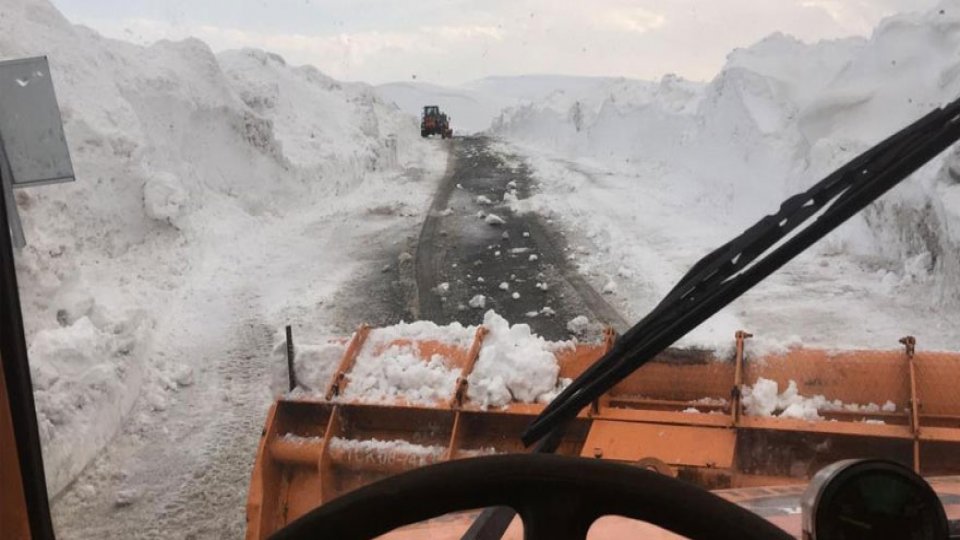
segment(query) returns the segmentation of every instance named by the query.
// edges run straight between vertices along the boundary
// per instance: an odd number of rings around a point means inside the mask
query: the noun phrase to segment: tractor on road
[[[444,139],[452,137],[452,129],[450,128],[448,115],[440,112],[439,106],[434,105],[429,105],[424,107],[421,119],[421,136],[425,138],[431,135],[439,135]]]

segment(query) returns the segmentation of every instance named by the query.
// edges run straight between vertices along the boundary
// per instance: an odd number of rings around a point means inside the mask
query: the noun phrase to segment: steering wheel
[[[789,539],[793,537],[759,516],[696,486],[648,470],[609,461],[541,454],[511,454],[449,461],[399,474],[355,490],[309,512],[276,533],[273,540],[333,539],[370,539],[397,528],[453,512],[495,506],[509,506],[518,512],[524,525],[524,538],[528,540],[580,540],[585,538],[592,523],[604,515],[617,515],[644,521],[693,539],[725,540],[762,539]]]

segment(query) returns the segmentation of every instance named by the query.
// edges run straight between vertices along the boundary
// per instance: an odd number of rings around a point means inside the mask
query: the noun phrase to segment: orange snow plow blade
[[[753,357],[746,345],[750,335],[738,331],[730,357],[717,357],[708,351],[668,351],[627,378],[579,414],[565,434],[557,453],[632,463],[715,489],[802,484],[824,465],[851,457],[881,457],[905,463],[926,476],[960,474],[960,395],[955,390],[960,370],[960,353],[915,351],[914,338],[903,338],[901,349],[833,352],[798,348],[779,354]],[[430,338],[368,339],[376,331],[362,326],[349,341],[325,391],[291,394],[278,400],[270,409],[257,453],[247,504],[247,539],[263,538],[315,507],[359,487],[400,472],[446,460],[489,454],[525,452],[519,435],[544,407],[542,403],[513,402],[502,408],[485,408],[470,399],[469,383],[488,332],[481,326],[471,335],[455,343]],[[408,351],[422,362],[440,362],[453,373],[449,393],[428,401],[389,397],[371,400],[350,391],[351,385],[360,384],[358,369],[367,369],[389,351]],[[609,349],[615,336],[608,331],[603,342],[557,348],[554,352],[562,378],[575,378]],[[775,384],[780,394],[804,397],[815,409],[777,409],[773,414],[757,413],[747,390]]]

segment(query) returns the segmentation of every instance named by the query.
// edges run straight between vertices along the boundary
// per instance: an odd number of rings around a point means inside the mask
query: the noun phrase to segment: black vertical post
[[[297,384],[294,363],[294,354],[295,354],[292,336],[292,327],[288,324],[285,329],[286,335],[286,350],[289,386],[290,391],[294,390]]]
[[[8,392],[9,403],[32,539],[51,539],[55,538],[49,509],[49,504],[31,379],[16,275],[13,246],[4,190],[0,189],[0,356]]]

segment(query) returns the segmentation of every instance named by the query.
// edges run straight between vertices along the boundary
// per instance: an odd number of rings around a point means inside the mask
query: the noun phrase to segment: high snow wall
[[[17,191],[17,201],[29,243],[17,259],[42,442],[51,494],[55,494],[77,474],[114,434],[139,395],[163,410],[168,392],[192,382],[190,358],[170,358],[151,341],[160,318],[176,316],[176,292],[195,272],[214,271],[204,247],[232,238],[225,231],[257,227],[328,197],[354,190],[368,179],[399,170],[411,156],[423,151],[414,120],[381,101],[367,85],[339,83],[311,67],[292,67],[277,55],[249,49],[215,55],[203,42],[191,39],[142,47],[102,37],[88,28],[72,25],[47,0],[1,0],[0,9],[0,58],[48,55],[77,177],[73,183]]]
[[[960,1],[948,0],[929,13],[896,15],[883,21],[868,39],[854,38],[808,44],[777,33],[750,47],[733,51],[716,79],[704,85],[666,76],[658,83],[624,82],[625,88],[595,88],[562,102],[542,101],[509,109],[496,120],[491,131],[523,146],[571,159],[593,160],[606,169],[628,174],[638,171],[637,193],[649,189],[643,177],[652,170],[671,181],[673,189],[689,198],[691,209],[707,213],[731,234],[775,209],[782,199],[810,185],[872,145],[941,104],[960,98]],[[952,151],[928,165],[819,245],[818,249],[897,263],[905,279],[930,280],[928,303],[960,302],[960,153]]]

